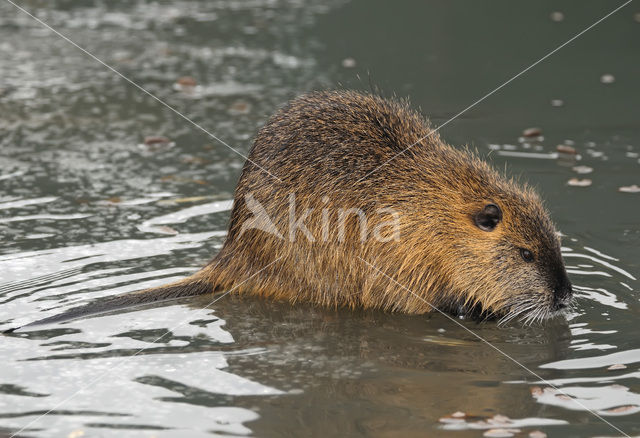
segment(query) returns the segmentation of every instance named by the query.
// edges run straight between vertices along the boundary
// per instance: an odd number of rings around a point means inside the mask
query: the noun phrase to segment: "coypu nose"
[[[554,298],[554,307],[558,310],[566,307],[569,303],[572,296],[572,286],[565,272],[561,275],[559,280],[553,290]]]

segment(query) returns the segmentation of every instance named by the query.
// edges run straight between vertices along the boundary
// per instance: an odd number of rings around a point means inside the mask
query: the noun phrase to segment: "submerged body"
[[[405,103],[346,91],[313,93],[299,97],[277,112],[258,133],[242,172],[235,195],[227,239],[216,258],[194,275],[175,284],[118,297],[102,304],[71,310],[71,316],[177,297],[226,291],[321,305],[371,308],[414,314],[430,312],[435,308],[451,311],[474,309],[484,315],[541,319],[562,309],[571,299],[571,286],[562,260],[558,235],[538,196],[531,190],[506,179],[471,153],[449,147],[430,128],[427,122]]]

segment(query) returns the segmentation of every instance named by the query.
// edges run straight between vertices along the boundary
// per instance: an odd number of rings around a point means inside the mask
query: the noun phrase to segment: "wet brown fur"
[[[511,287],[537,291],[544,297],[546,286],[539,276],[527,274],[528,269],[514,249],[522,247],[560,264],[558,237],[540,200],[533,191],[506,180],[484,162],[467,151],[457,150],[443,143],[437,134],[432,134],[428,123],[404,103],[351,92],[321,92],[299,97],[273,116],[258,135],[237,187],[228,238],[221,252],[197,277],[223,291],[245,281],[237,291],[292,301],[308,301],[322,305],[374,308],[407,313],[424,313],[436,306],[480,304],[484,310],[494,311],[509,305]],[[381,243],[370,239],[361,244],[359,223],[353,221],[347,225],[345,242],[323,242],[319,211],[325,208],[332,212],[356,206],[362,209],[369,219],[369,230],[376,226],[371,220],[384,220],[374,210],[388,207],[401,213],[400,241]],[[258,230],[249,230],[239,237],[241,225],[253,216],[243,201],[249,193],[263,205],[284,239]],[[296,211],[312,208],[314,212],[305,223],[316,241],[312,243],[300,233],[292,244],[288,235],[290,193],[296,193]],[[472,216],[488,202],[500,205],[504,215],[502,225],[489,234],[473,225]],[[365,260],[422,298],[417,298],[360,259]],[[266,169],[282,181],[270,177],[255,165]],[[246,280],[255,272],[266,267],[262,274]],[[409,151],[400,154],[406,147],[417,142]],[[283,258],[268,267],[278,256]],[[381,165],[392,158],[391,162],[376,170]]]
[[[414,314],[430,312],[433,306],[449,310],[480,307],[485,314],[508,314],[525,300],[539,306],[552,306],[554,277],[566,275],[555,229],[536,192],[506,179],[472,153],[446,145],[423,118],[404,102],[346,91],[312,93],[296,98],[275,114],[258,133],[237,186],[227,239],[218,255],[197,274],[173,285],[127,296],[132,303],[216,291],[258,295],[293,303],[303,301],[325,306],[363,307]],[[366,213],[369,231],[392,216],[377,213],[379,208],[389,208],[399,213],[400,235],[397,241],[360,240],[360,227],[355,214],[346,222],[344,241],[339,241],[333,228],[325,242],[320,212],[326,208],[335,224],[338,209],[359,208]],[[249,194],[264,207],[284,239],[253,228],[242,232],[242,225],[253,217],[244,200]],[[311,242],[299,231],[292,242],[289,235],[289,195],[294,192],[298,217],[307,207],[314,210],[304,223],[316,240]],[[490,202],[502,207],[503,219],[493,232],[482,231],[475,225],[472,217]],[[535,254],[535,263],[527,264],[522,260],[518,248],[527,248]],[[365,261],[394,279],[392,280],[368,265]]]

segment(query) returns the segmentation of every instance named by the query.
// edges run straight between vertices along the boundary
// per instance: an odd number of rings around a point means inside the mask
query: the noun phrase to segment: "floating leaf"
[[[591,185],[592,184],[592,180],[588,179],[584,179],[572,178],[566,183],[570,186],[581,187],[587,187]]]

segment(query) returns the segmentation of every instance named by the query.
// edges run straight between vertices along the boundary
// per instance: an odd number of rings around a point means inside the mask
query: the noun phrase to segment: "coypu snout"
[[[571,302],[573,294],[572,285],[569,279],[565,270],[562,270],[559,274],[558,278],[556,278],[555,286],[553,289],[553,294],[554,298],[552,308],[554,311],[558,311],[568,307]]]

